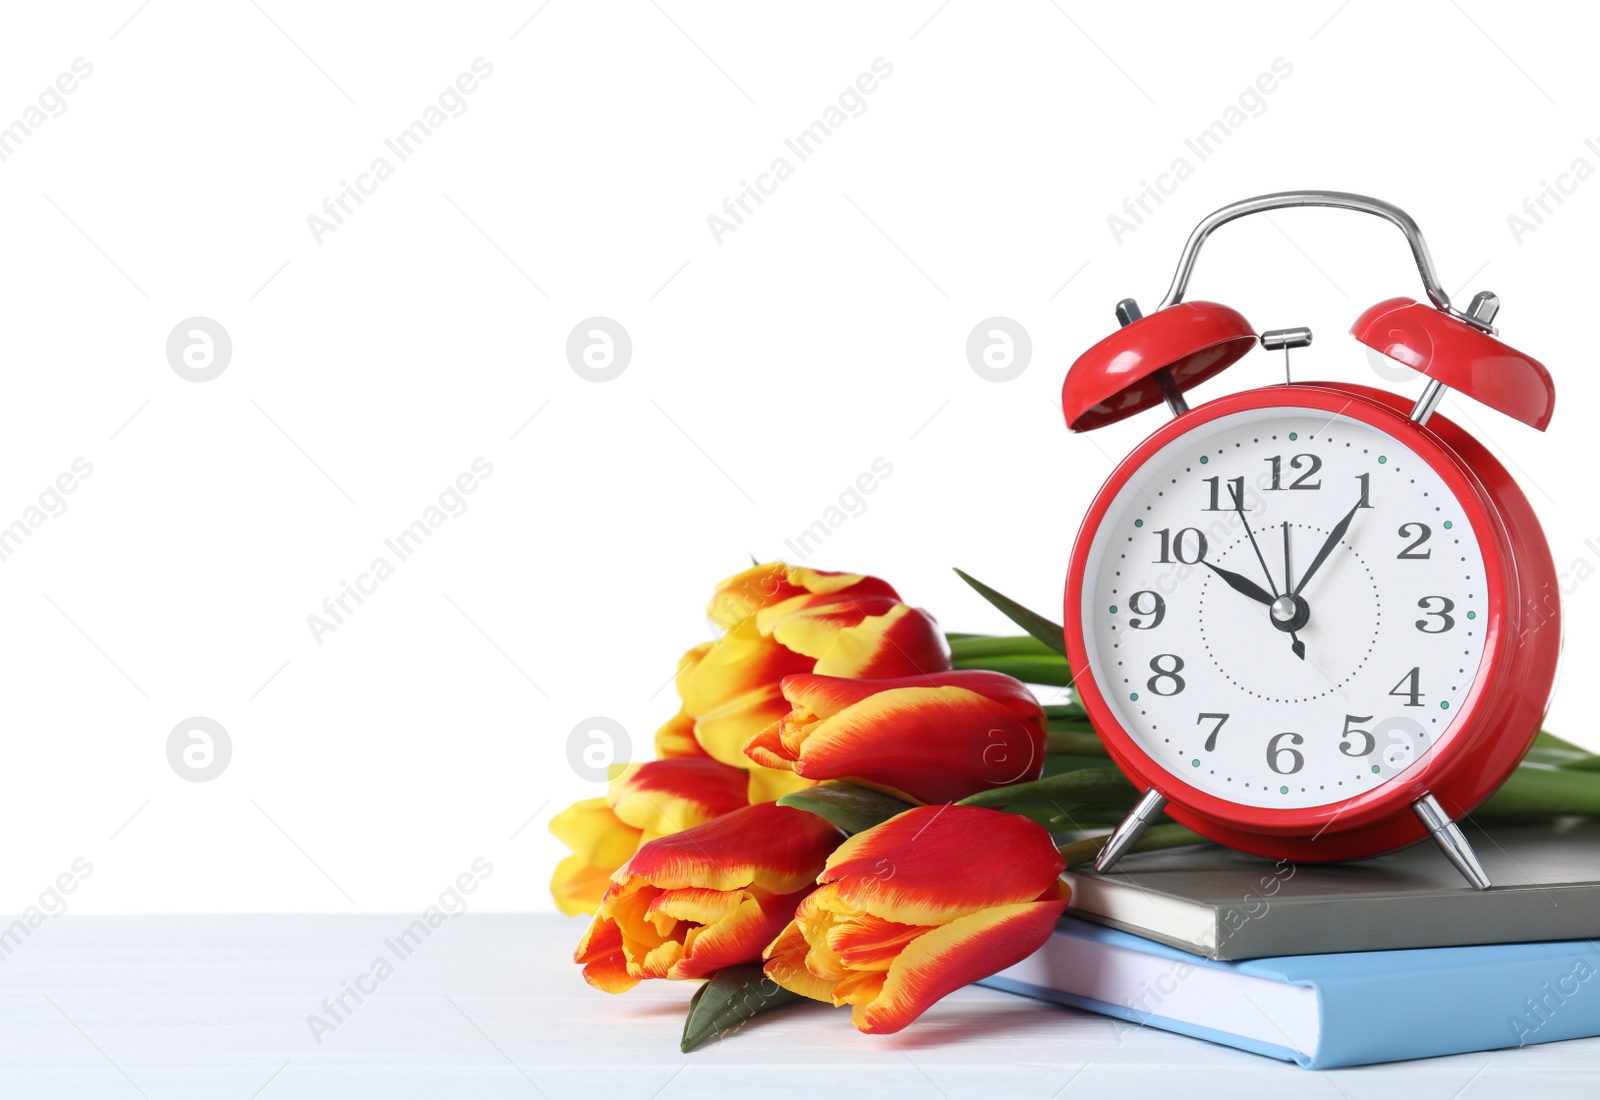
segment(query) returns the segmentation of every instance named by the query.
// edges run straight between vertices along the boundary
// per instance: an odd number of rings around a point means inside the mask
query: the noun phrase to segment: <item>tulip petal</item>
[[[577,856],[569,856],[559,862],[553,874],[550,889],[558,910],[568,916],[593,914],[598,910],[602,896],[610,884],[610,875],[614,868],[595,867]]]
[[[826,595],[848,590],[854,595],[867,596],[882,596],[898,601],[901,597],[890,585],[876,577],[858,574],[818,570],[797,566],[788,568],[787,577],[790,584],[815,594]]]
[[[673,919],[710,925],[732,914],[746,897],[746,892],[741,890],[719,891],[700,888],[664,890],[651,901],[649,909],[652,914],[663,913]]]
[[[750,803],[774,802],[786,795],[815,785],[815,781],[788,771],[757,766],[751,766],[749,772],[747,797]]]
[[[802,593],[804,589],[789,582],[787,566],[782,561],[757,565],[725,579],[717,584],[706,608],[706,616],[715,625],[725,630],[754,615],[762,608]]]
[[[1068,901],[1062,899],[999,906],[956,919],[911,941],[892,965],[878,990],[865,982],[853,991],[841,984],[835,991],[836,1002],[849,999],[855,1004],[851,1020],[860,1031],[885,1035],[901,1030],[940,999],[963,986],[1021,961],[1049,939]]]
[[[714,644],[700,661],[681,681],[680,693],[685,710],[698,719],[752,691],[775,685],[785,675],[811,671],[814,663],[810,657],[787,648],[774,639],[765,635],[752,619],[735,625]]]
[[[707,755],[694,736],[694,719],[680,707],[679,712],[656,730],[653,743],[656,755],[660,760],[682,757],[703,757]]]
[[[1065,865],[1043,826],[1023,816],[972,807],[943,805],[916,807],[845,841],[829,858],[820,881],[834,884],[839,904],[907,925],[939,925],[988,907],[1035,900],[1050,888]]]
[[[827,596],[804,594],[763,609],[756,617],[756,624],[763,634],[769,634],[786,648],[819,659],[830,650],[841,633],[858,627],[865,621],[884,617],[905,605],[894,599],[878,596],[858,596],[852,592]]]
[[[783,755],[783,747],[780,740],[781,722],[775,722],[745,743],[743,747],[744,755],[759,766],[793,772],[793,763],[790,757]]]
[[[984,697],[1012,716],[1032,720],[1042,710],[1033,694],[1023,683],[1008,675],[985,670],[950,670],[888,678],[863,679],[815,674],[794,674],[785,678],[781,686],[785,697],[795,709],[801,709],[820,717],[829,717],[882,691],[903,688],[926,687],[947,687],[960,688]]]
[[[743,751],[744,744],[789,712],[789,705],[782,695],[779,682],[775,680],[731,699],[717,707],[701,713],[696,722],[695,736],[707,754],[724,764],[734,767],[745,767],[749,762]]]
[[[683,696],[685,682],[715,645],[715,641],[706,641],[691,647],[680,657],[674,676],[674,686],[681,700]]]
[[[931,930],[926,926],[910,925],[885,920],[867,913],[834,926],[827,934],[828,944],[850,970],[887,970],[908,943]]]
[[[629,963],[629,974],[644,979],[660,979],[667,978],[683,956],[684,944],[676,939],[666,940],[644,953],[642,957],[630,956]]]
[[[836,984],[833,991],[833,1002],[836,1006],[866,1004],[878,998],[886,980],[887,972],[879,970],[852,972]],[[854,1023],[856,1013],[853,1009],[852,1017]]]
[[[660,928],[650,908],[650,904],[659,891],[641,879],[627,879],[614,883],[602,900],[599,917],[612,921],[618,928],[630,957],[640,956],[660,945],[667,937]]]
[[[611,778],[607,797],[618,819],[641,831],[645,842],[694,826],[746,805],[747,777],[742,769],[730,767],[708,758],[684,757],[629,765]]]
[[[1031,781],[1041,774],[1047,747],[1047,722],[1036,702],[1032,722],[1011,717],[1004,705],[962,686],[903,686],[877,692],[824,719],[808,724],[793,767],[798,774],[815,780],[856,777],[905,791],[926,802],[954,802],[988,787]]]
[[[549,824],[549,831],[570,848],[574,854],[588,864],[610,871],[622,866],[639,846],[641,835],[640,830],[624,823],[619,819],[605,798],[593,798],[574,803],[556,815]]]
[[[900,597],[891,586],[877,578],[859,574],[816,570],[804,567],[788,567],[782,561],[754,566],[719,583],[707,607],[707,617],[725,629],[765,608],[802,595],[826,596],[846,591],[865,596],[885,596],[896,601]]]
[[[743,900],[732,913],[716,921],[691,930],[685,944],[685,953],[665,976],[677,979],[705,977],[726,966],[757,960],[763,949],[786,925],[805,891],[774,898],[746,892]]]
[[[817,674],[877,679],[943,671],[950,668],[949,650],[937,621],[927,612],[898,603],[882,614],[862,621],[858,626],[838,633],[832,644],[818,659],[813,671]]]
[[[596,988],[608,993],[623,993],[638,984],[638,979],[629,974],[620,931],[615,922],[604,918],[596,917],[580,941],[574,953],[574,960],[584,966],[584,979]]]
[[[768,946],[762,955],[766,960],[764,971],[767,977],[785,989],[810,999],[831,1003],[836,982],[816,976],[804,964],[810,947],[795,922],[791,922]]]
[[[700,825],[645,844],[617,874],[618,882],[642,879],[662,889],[703,888],[717,890],[734,890],[754,886],[775,895],[790,894],[812,883],[819,864],[843,834],[815,815],[770,802],[744,807]]]

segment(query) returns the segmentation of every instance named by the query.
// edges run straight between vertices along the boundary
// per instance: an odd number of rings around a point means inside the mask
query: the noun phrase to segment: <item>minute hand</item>
[[[1311,578],[1329,556],[1336,545],[1342,540],[1362,503],[1359,499],[1356,504],[1335,526],[1311,562],[1303,576],[1293,590],[1293,595],[1298,596]]]

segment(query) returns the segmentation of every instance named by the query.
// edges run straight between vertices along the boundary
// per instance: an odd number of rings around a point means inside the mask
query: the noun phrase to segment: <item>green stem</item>
[[[1091,732],[1052,729],[1048,732],[1047,753],[1053,755],[1104,756],[1108,755],[1099,738]]]
[[[952,662],[954,668],[960,670],[988,670],[1004,673],[1027,683],[1055,686],[1069,686],[1072,682],[1072,676],[1065,659],[1058,657],[1009,656],[981,659],[957,659]]]
[[[1049,728],[1054,731],[1078,732],[1098,735],[1092,724],[1086,720],[1079,720],[1051,719],[1048,724]]]
[[[1050,776],[1038,780],[980,792],[960,801],[957,805],[996,807],[1019,805],[1063,803],[1069,804],[1084,803],[1102,805],[1131,803],[1138,793],[1116,767],[1103,766],[1079,769]]]
[[[1108,761],[1104,754],[1083,755],[1064,753],[1058,754],[1047,754],[1044,765],[1044,776],[1048,777],[1088,769],[1105,769]],[[1135,791],[1126,804],[1130,807],[1137,798]]]
[[[1023,656],[1058,656],[1051,648],[1031,636],[947,635],[953,659],[980,659],[992,657]]]
[[[1128,851],[1133,852],[1156,850],[1207,842],[1205,838],[1180,825],[1172,824],[1158,824],[1148,828],[1144,834]],[[1092,861],[1103,846],[1108,833],[1060,846],[1058,850],[1069,867]]]

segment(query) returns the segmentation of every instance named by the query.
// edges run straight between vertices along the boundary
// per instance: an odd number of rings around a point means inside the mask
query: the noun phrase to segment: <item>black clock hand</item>
[[[1275,598],[1253,582],[1238,574],[1218,567],[1202,559],[1203,563],[1215,573],[1234,590],[1264,605],[1270,606]]]
[[[1293,594],[1297,596],[1331,553],[1335,546],[1342,540],[1362,503],[1359,499],[1356,504],[1335,526],[1322,546],[1314,557],[1307,570],[1293,590]]]
[[[1238,520],[1245,525],[1245,532],[1250,538],[1250,548],[1256,552],[1256,559],[1261,565],[1261,571],[1267,578],[1267,587],[1272,588],[1272,600],[1265,601],[1269,607],[1278,602],[1278,585],[1272,577],[1272,572],[1267,567],[1267,560],[1261,556],[1261,548],[1256,543],[1256,532],[1250,530],[1250,521],[1245,515],[1245,497],[1236,491],[1231,493],[1234,498],[1234,509],[1238,514]],[[1290,629],[1290,648],[1299,659],[1306,660],[1306,642],[1299,640],[1299,634]],[[1288,580],[1285,576],[1283,592],[1288,596]],[[1273,626],[1283,628],[1274,617]],[[1261,592],[1261,588],[1256,588],[1256,592]],[[1234,587],[1243,592],[1243,588]],[[1246,597],[1252,593],[1245,592]],[[1216,570],[1216,565],[1210,567]],[[1221,578],[1227,581],[1227,576]]]
[[[1261,552],[1251,529],[1245,512],[1242,506],[1242,494],[1236,490],[1231,492],[1239,516],[1273,594],[1272,600],[1268,601],[1270,607],[1278,598],[1275,582]],[[1299,659],[1305,660],[1305,647],[1295,631],[1291,630],[1292,650]],[[1274,619],[1274,626],[1278,625]]]
[[[1245,511],[1242,506],[1242,496],[1236,491],[1231,492],[1238,513],[1245,529],[1250,542],[1265,575],[1272,590],[1272,600],[1277,597],[1276,586],[1270,571],[1267,566],[1248,522]],[[1271,600],[1266,601],[1270,604]]]

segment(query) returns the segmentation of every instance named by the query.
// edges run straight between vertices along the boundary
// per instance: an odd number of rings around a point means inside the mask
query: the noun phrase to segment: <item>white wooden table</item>
[[[353,1098],[706,1097],[1137,1097],[1271,1096],[1438,1098],[1600,1096],[1600,1039],[1322,1074],[1151,1029],[1121,1035],[1103,1018],[982,989],[964,989],[897,1037],[864,1037],[849,1027],[847,1011],[805,1004],[759,1018],[743,1032],[685,1057],[676,1050],[690,984],[655,982],[617,998],[587,988],[568,955],[583,923],[554,916],[460,916],[434,931],[357,1005],[317,1044],[306,1019],[314,1013],[335,1022],[322,1006],[384,957],[411,917],[66,917],[48,920],[0,962],[0,1097],[349,1099]]]

